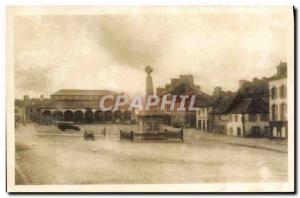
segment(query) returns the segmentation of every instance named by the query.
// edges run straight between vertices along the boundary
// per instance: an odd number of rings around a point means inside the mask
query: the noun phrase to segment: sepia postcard
[[[277,7],[96,7],[89,6],[32,7],[7,7],[7,91],[6,116],[7,156],[7,192],[294,192],[295,185],[294,148],[294,12],[293,6]]]

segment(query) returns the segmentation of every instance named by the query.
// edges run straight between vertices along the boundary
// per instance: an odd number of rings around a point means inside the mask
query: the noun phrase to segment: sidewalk
[[[200,131],[192,129],[188,129],[184,131],[184,139],[199,139],[204,138],[212,141],[216,141],[221,142],[232,145],[240,146],[244,146],[254,148],[264,149],[283,153],[287,153],[288,151],[288,143],[286,140],[282,140],[263,138],[240,137],[229,136]]]

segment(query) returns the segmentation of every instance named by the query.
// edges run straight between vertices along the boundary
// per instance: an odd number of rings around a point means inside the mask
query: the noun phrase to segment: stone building
[[[227,128],[227,135],[236,136],[251,136],[255,137],[262,136],[269,136],[269,110],[268,105],[261,96],[255,97],[256,96],[249,98],[244,98],[240,99],[228,109],[226,114],[227,118],[227,122],[226,126]]]
[[[226,120],[227,122],[226,115],[224,115],[224,114],[232,103],[233,99],[236,97],[236,93],[228,92],[223,91],[221,87],[216,87],[213,92],[213,96],[209,97],[207,97],[207,100],[202,101],[201,100],[197,106],[198,108],[196,115],[197,115],[196,120],[196,124],[197,124],[196,128],[203,131],[221,133],[225,134],[226,132]]]
[[[270,125],[272,133],[272,137],[285,138],[289,137],[288,136],[288,129],[287,108],[287,63],[280,62],[280,63],[277,67],[277,73],[273,76],[270,79],[269,83],[270,99],[269,106],[271,114]]]
[[[107,90],[84,90],[62,89],[51,95],[50,100],[40,106],[40,112],[42,116],[42,121],[48,123],[62,120],[67,121],[73,121],[77,123],[130,123],[134,121],[133,119],[132,112],[128,110],[127,106],[122,106],[117,110],[110,110],[102,111],[99,105],[101,97],[108,95],[112,95],[116,97],[117,93]],[[105,100],[105,106],[112,106],[115,102],[112,100]]]

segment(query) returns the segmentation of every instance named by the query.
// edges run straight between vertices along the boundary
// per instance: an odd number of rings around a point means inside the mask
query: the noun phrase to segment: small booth
[[[138,118],[138,133],[156,133],[161,132],[163,131],[163,127],[164,115],[160,113],[161,114],[153,113],[149,113],[147,114],[139,115]]]

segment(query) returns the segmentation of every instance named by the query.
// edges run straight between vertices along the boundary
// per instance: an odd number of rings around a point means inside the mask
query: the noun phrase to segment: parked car
[[[79,126],[74,124],[74,122],[59,121],[57,122],[56,123],[57,128],[63,131],[67,130],[68,129],[79,131],[80,131],[80,127]]]

